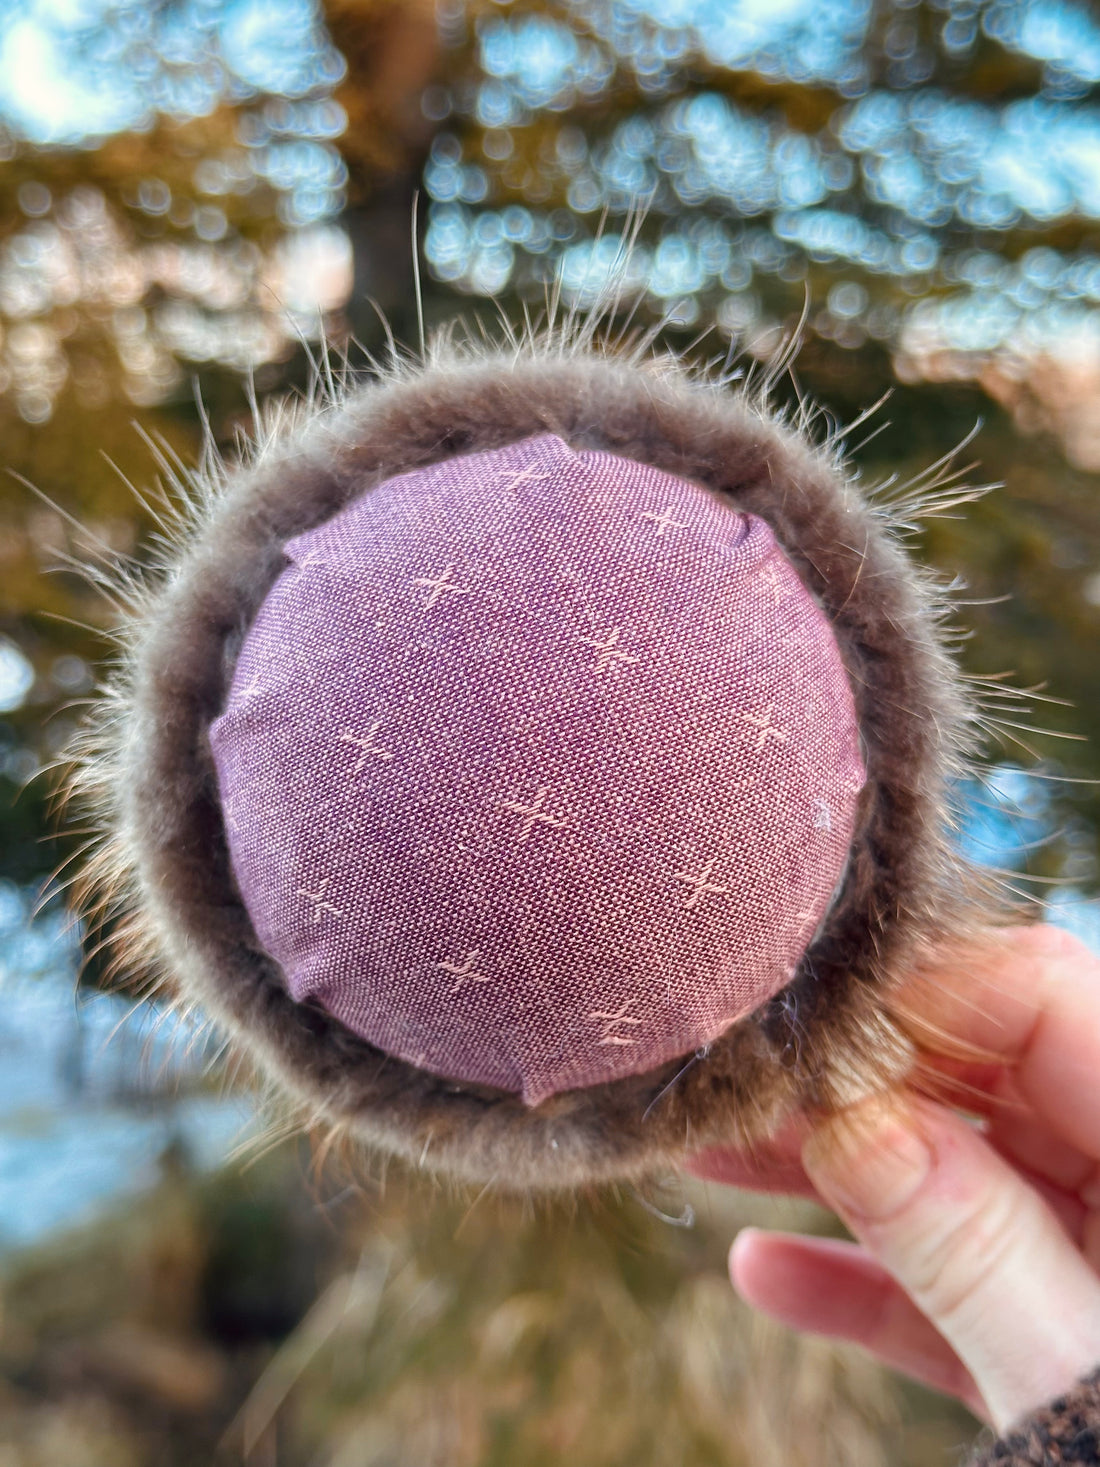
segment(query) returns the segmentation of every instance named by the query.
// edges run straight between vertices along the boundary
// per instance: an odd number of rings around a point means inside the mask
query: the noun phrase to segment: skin
[[[855,1243],[744,1229],[729,1254],[732,1283],[750,1305],[798,1329],[858,1342],[893,1367],[958,1398],[1002,1432],[1100,1366],[1100,963],[1077,939],[1057,929],[1039,926],[1010,930],[936,958],[906,986],[903,1017],[922,1050],[922,1061],[906,1093],[869,1098],[821,1123],[800,1122],[753,1158],[726,1150],[702,1153],[691,1168],[700,1176],[740,1186],[813,1197],[838,1213]]]

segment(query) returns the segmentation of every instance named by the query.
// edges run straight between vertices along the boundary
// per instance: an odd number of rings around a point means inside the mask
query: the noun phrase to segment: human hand
[[[796,1328],[858,1342],[895,1368],[961,1399],[1000,1431],[1065,1390],[1100,1363],[1100,964],[1078,940],[1052,927],[1033,927],[994,934],[940,970],[926,970],[914,984],[905,1008],[911,1027],[930,1052],[922,1073],[937,1079],[937,1100],[915,1093],[864,1101],[813,1130],[797,1127],[761,1155],[710,1150],[693,1160],[696,1175],[759,1190],[792,1192],[815,1197],[836,1211],[859,1243],[744,1229],[731,1249],[730,1270],[735,1287],[750,1304]],[[978,1126],[959,1115],[958,1108],[981,1118]]]

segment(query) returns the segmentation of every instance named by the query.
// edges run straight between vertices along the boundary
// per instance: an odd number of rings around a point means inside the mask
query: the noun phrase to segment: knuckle
[[[956,1325],[962,1329],[997,1306],[1011,1287],[1015,1262],[1035,1220],[1029,1202],[1016,1195],[998,1198],[986,1195],[979,1204],[963,1215],[956,1215],[929,1236],[913,1263],[911,1286],[915,1302],[949,1335]]]
[[[1047,923],[1038,923],[1009,929],[1005,932],[1014,947],[1036,958],[1079,962],[1094,966],[1096,962],[1095,956],[1082,940],[1069,931]]]

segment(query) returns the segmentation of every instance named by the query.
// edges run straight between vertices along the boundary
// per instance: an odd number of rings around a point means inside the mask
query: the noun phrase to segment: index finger
[[[1021,1098],[1059,1136],[1091,1158],[1100,1159],[1100,962],[1080,940],[1055,927],[1041,925],[990,932],[988,937],[953,950],[918,971],[896,1000],[900,1017],[921,1046],[934,1053],[975,1053],[1009,1067]]]

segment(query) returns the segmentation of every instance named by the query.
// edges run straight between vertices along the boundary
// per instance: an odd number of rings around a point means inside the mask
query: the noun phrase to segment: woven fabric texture
[[[789,981],[844,873],[864,771],[851,692],[829,624],[762,520],[736,511],[699,486],[606,452],[578,452],[547,434],[388,480],[285,548],[289,564],[266,598],[242,646],[225,710],[210,730],[234,872],[260,942],[281,967],[294,999],[311,998],[380,1049],[446,1078],[498,1086],[534,1104],[558,1092],[634,1074],[701,1049]]]

